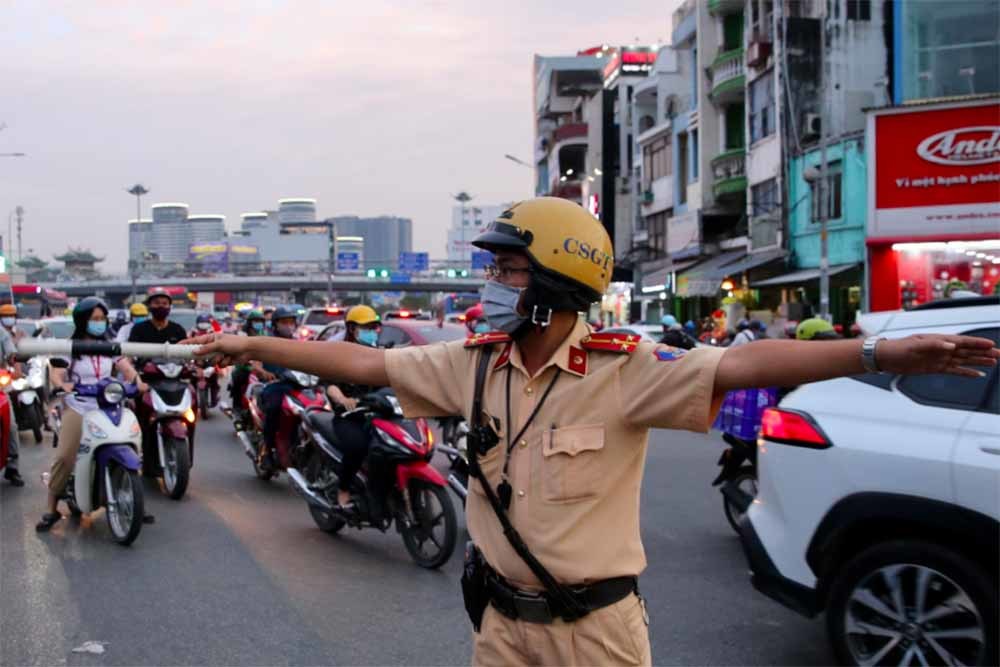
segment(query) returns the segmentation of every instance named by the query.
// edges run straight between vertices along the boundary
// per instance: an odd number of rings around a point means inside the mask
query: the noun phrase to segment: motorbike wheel
[[[163,443],[164,455],[163,478],[164,488],[167,494],[171,499],[180,500],[185,493],[188,485],[190,473],[190,457],[187,440],[172,438],[164,438]]]
[[[752,497],[756,497],[758,490],[757,476],[753,467],[745,466],[726,484],[733,484],[739,489]],[[727,497],[723,495],[723,508],[727,520],[734,531],[739,535],[739,520],[743,517],[744,513],[734,506]]]
[[[404,543],[413,560],[420,566],[429,569],[435,569],[447,562],[454,550],[457,538],[457,520],[455,511],[446,487],[437,486],[417,479],[410,484],[410,494],[413,516],[409,517],[409,524],[402,524],[401,531]]]
[[[107,499],[107,521],[114,540],[120,545],[129,546],[138,536],[142,526],[144,514],[143,489],[139,473],[113,463],[110,471],[105,473],[111,475],[111,486],[113,497]]]
[[[323,531],[332,534],[338,533],[346,524],[344,520],[336,516],[331,512],[314,506],[310,503],[308,506],[311,516],[318,527]]]
[[[200,414],[202,419],[207,419],[209,415],[209,393],[207,389],[203,388],[198,390],[198,401]]]

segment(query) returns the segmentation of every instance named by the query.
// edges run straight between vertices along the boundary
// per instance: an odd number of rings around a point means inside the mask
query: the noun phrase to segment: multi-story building
[[[367,266],[397,267],[400,253],[412,251],[412,221],[407,218],[392,216],[382,216],[371,218],[362,218],[355,216],[341,216],[327,219],[326,223],[333,223],[336,235],[359,237],[363,238],[364,255]]]
[[[182,203],[157,203],[152,205],[151,212],[152,221],[148,255],[153,261],[161,264],[168,263],[181,264],[187,260],[188,248],[191,242],[189,226],[187,220],[189,213],[189,205]]]
[[[152,219],[133,219],[128,221],[129,239],[129,262],[131,266],[141,267],[144,262],[145,253],[149,250],[149,246],[151,242],[152,228]]]
[[[248,231],[254,229],[258,229],[268,224],[269,216],[267,212],[248,212],[241,214],[241,231]]]
[[[512,203],[496,205],[459,205],[452,208],[451,226],[448,231],[448,236],[446,257],[449,262],[468,264],[471,260],[471,254],[475,249],[470,243],[483,231],[483,227],[499,217]]]
[[[199,214],[195,215],[190,215],[187,220],[190,230],[190,243],[199,243],[220,242],[224,240],[226,235],[225,224],[225,216],[217,214]]]
[[[315,223],[317,219],[316,208],[317,203],[315,199],[309,198],[286,198],[279,199],[278,218],[279,224],[283,226],[293,226],[311,223]]]

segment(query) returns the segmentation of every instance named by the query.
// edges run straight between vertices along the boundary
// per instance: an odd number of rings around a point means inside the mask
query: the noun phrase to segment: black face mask
[[[153,307],[149,308],[149,312],[153,319],[157,320],[162,321],[167,319],[170,313],[171,308],[168,306],[160,306],[158,307]]]

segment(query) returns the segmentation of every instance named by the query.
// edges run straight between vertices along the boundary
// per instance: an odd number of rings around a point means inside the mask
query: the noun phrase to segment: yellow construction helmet
[[[379,322],[380,318],[374,309],[366,305],[356,305],[349,310],[345,319],[347,323],[354,323],[360,325],[365,325]]]
[[[531,282],[526,291],[524,305],[529,308],[537,307],[555,310],[586,310],[590,304],[600,299],[610,284],[614,261],[612,243],[602,224],[581,206],[568,200],[554,197],[542,197],[515,204],[487,226],[486,230],[472,242],[474,246],[493,252],[500,250],[523,250],[534,266]]]
[[[18,311],[16,305],[12,304],[4,304],[0,306],[0,316],[16,316]]]
[[[148,309],[146,305],[142,303],[133,303],[129,308],[129,312],[132,317],[144,317],[149,315]]]

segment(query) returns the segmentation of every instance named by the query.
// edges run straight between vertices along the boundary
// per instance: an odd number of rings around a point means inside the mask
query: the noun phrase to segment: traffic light
[[[369,279],[382,278],[388,278],[390,274],[389,270],[385,268],[371,268],[366,270],[366,274]]]
[[[469,271],[465,269],[447,269],[447,278],[468,277]]]

